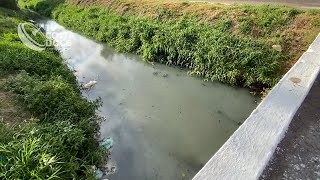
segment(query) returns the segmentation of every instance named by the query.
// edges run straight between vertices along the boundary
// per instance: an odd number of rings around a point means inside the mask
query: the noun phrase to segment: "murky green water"
[[[256,98],[252,97],[247,89],[236,88],[218,83],[204,82],[198,78],[188,76],[186,72],[179,69],[158,64],[153,66],[140,60],[137,55],[116,53],[113,49],[104,44],[96,42],[78,34],[69,31],[53,21],[43,21],[48,34],[52,34],[63,56],[72,68],[76,70],[76,74],[79,81],[85,83],[96,78],[98,84],[90,91],[83,94],[90,99],[102,98],[103,105],[98,112],[108,119],[101,124],[101,137],[112,137],[114,141],[110,162],[116,164],[117,172],[109,177],[113,180],[140,180],[161,179],[168,180],[191,179],[195,174],[223,144],[247,117],[256,106]]]

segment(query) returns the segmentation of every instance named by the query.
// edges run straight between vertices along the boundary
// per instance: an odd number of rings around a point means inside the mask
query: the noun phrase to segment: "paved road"
[[[199,1],[214,2],[228,4],[238,3],[239,4],[282,4],[293,7],[308,8],[315,8],[320,9],[320,0],[191,0],[194,1]]]
[[[307,180],[308,179],[313,180],[320,179],[320,102],[320,77],[319,75],[310,92],[297,112],[293,120],[285,137],[278,146],[276,152],[273,156],[273,158],[265,170],[260,178],[264,180],[299,179]]]

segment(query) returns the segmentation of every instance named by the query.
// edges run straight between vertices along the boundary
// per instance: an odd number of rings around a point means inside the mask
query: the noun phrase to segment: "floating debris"
[[[161,73],[156,71],[152,73],[154,74],[153,75],[157,76],[158,75]]]
[[[164,78],[168,77],[168,74],[163,74],[162,77],[166,77]]]
[[[110,173],[114,173],[116,171],[116,167],[114,166],[113,165],[110,169]]]
[[[110,175],[116,173],[117,169],[116,167],[116,163],[109,158],[107,162],[108,163],[103,166],[105,167],[102,167],[102,170],[107,174],[105,175]]]
[[[97,81],[93,80],[94,81],[90,81],[84,85],[83,84],[83,88],[89,90],[87,89],[91,89],[96,83],[97,85]]]
[[[112,148],[113,144],[113,139],[110,137],[104,139],[103,140],[100,144],[100,147],[106,148],[108,150]]]

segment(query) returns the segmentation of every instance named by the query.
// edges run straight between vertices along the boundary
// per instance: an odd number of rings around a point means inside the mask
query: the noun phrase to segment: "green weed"
[[[228,19],[221,19],[215,25],[205,24],[200,24],[193,19],[185,17],[178,20],[170,20],[162,22],[145,18],[122,15],[106,10],[99,10],[90,8],[82,9],[78,7],[67,5],[60,5],[53,11],[53,16],[57,21],[66,26],[102,41],[106,42],[121,52],[134,52],[139,54],[147,61],[154,61],[177,66],[186,67],[190,69],[190,74],[202,76],[210,80],[216,80],[235,85],[254,86],[265,86],[269,87],[275,84],[279,80],[281,65],[287,54],[274,51],[266,41],[251,39],[234,35],[228,31],[231,27],[231,21]]]
[[[212,18],[207,18],[199,12],[193,12],[185,14],[179,11],[161,4],[157,7],[151,6],[138,12],[137,2],[117,1],[105,8],[89,6],[85,7],[72,5],[68,3],[55,3],[50,15],[61,24],[85,35],[107,43],[120,52],[130,52],[140,54],[145,61],[153,61],[187,68],[191,71],[188,74],[202,76],[207,80],[217,80],[229,84],[255,88],[272,87],[281,77],[286,62],[295,56],[299,52],[292,52],[291,45],[294,39],[281,39],[288,36],[284,33],[292,21],[300,14],[318,13],[314,11],[306,11],[280,6],[265,5],[259,6],[224,6],[212,5],[211,11],[219,13]],[[188,3],[174,3],[167,2],[166,5],[174,5],[179,8],[186,6],[196,8],[197,5]],[[287,48],[278,53],[271,46],[275,44],[281,44]],[[128,7],[120,13],[117,8]],[[317,27],[317,20],[312,23]],[[42,14],[42,9],[38,10]],[[36,6],[37,2],[32,4]]]
[[[95,179],[91,166],[99,164],[106,155],[104,150],[103,152],[94,136],[98,129],[98,124],[101,118],[96,115],[95,111],[99,105],[99,101],[89,101],[82,97],[80,93],[80,88],[76,81],[75,77],[64,62],[57,51],[48,49],[40,52],[31,50],[21,43],[16,33],[17,22],[24,22],[22,12],[0,9],[0,77],[9,77],[1,88],[11,92],[21,104],[37,118],[26,122],[12,123],[7,124],[0,120],[0,129],[1,133],[0,140],[0,179]],[[1,26],[8,22],[12,23],[8,26]]]

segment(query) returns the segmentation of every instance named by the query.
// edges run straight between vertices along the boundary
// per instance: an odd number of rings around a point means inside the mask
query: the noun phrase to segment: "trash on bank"
[[[107,175],[115,174],[117,170],[117,166],[115,161],[110,159],[108,159],[107,163],[102,167],[101,168],[106,174]]]
[[[98,168],[95,172],[95,176],[97,180],[101,180],[103,176],[103,172]]]
[[[279,52],[283,51],[282,50],[282,46],[280,45],[273,45],[272,48]]]
[[[100,147],[106,148],[108,151],[111,147],[112,149],[113,143],[113,139],[110,137],[104,139],[103,140],[100,144]]]

